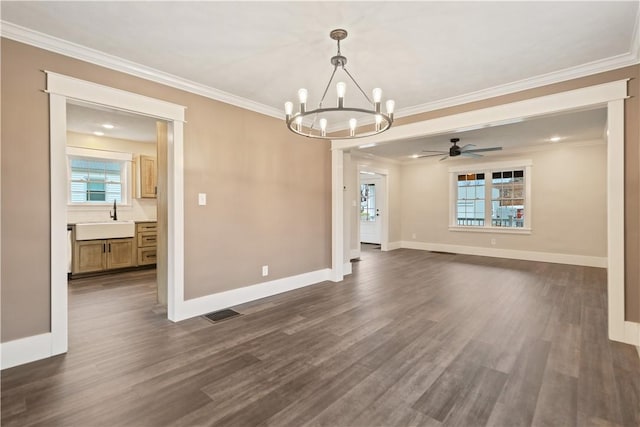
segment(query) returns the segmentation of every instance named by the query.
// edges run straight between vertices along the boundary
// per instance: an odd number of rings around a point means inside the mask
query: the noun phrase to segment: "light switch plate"
[[[206,193],[199,193],[198,196],[198,204],[201,206],[203,206],[207,204],[206,195]]]

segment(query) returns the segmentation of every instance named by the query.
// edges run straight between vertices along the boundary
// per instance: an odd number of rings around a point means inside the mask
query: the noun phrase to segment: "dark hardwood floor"
[[[155,271],[145,271],[73,281],[70,287],[70,346],[68,354],[2,371],[2,426],[160,426],[164,425],[277,426],[410,426],[520,426],[640,426],[640,359],[634,347],[608,341],[604,269],[405,250],[386,252],[371,250],[353,265],[354,273],[341,283],[328,282],[236,307],[241,315],[215,323],[200,317],[175,324],[166,320],[163,310],[155,304]]]

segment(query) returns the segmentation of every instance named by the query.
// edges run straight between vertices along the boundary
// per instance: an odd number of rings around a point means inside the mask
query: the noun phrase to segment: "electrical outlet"
[[[414,239],[414,241],[417,237],[416,233],[413,233],[412,235],[412,239]]]
[[[199,193],[198,196],[198,204],[201,206],[205,206],[207,203],[206,193]]]
[[[263,278],[264,276],[268,276],[268,269],[269,269],[268,265],[264,265],[263,267],[262,265],[262,274]]]
[[[496,245],[497,242],[495,238],[492,238],[491,241],[491,245]]]

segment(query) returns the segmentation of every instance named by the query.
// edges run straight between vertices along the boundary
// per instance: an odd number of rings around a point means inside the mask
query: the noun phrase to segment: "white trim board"
[[[284,111],[273,107],[186,79],[137,63],[24,27],[5,21],[0,21],[0,33],[2,37],[111,69],[236,106],[272,117],[281,119]],[[636,64],[640,61],[637,43],[638,37],[638,17],[636,17],[636,26],[630,52],[557,71],[461,95],[396,110],[395,117],[400,118],[508,94],[600,73]],[[346,128],[346,122],[342,128]]]
[[[45,334],[36,335],[20,339],[10,341],[0,344],[0,369],[5,369],[46,358],[52,356],[52,345],[53,341],[51,333],[43,333]]]
[[[176,314],[176,320],[182,320],[202,315],[274,295],[331,280],[331,271],[329,268],[261,283],[201,297],[184,301],[179,308]]]
[[[454,253],[468,255],[482,256],[553,263],[605,268],[607,267],[607,257],[601,257],[567,254],[563,254],[533,251],[529,251],[481,247],[457,245],[408,241],[400,241],[400,248]]]

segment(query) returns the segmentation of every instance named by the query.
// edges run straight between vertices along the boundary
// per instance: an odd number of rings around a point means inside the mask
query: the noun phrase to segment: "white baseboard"
[[[389,242],[387,245],[387,250],[389,251],[399,249],[403,247],[402,244],[404,242],[398,241],[394,241],[396,242]]]
[[[42,359],[52,356],[52,333],[45,333],[33,336],[6,342],[0,344],[0,361],[1,369],[5,369]]]
[[[401,241],[401,248],[447,252],[463,254],[523,260],[555,263],[605,268],[607,267],[607,258],[590,256],[529,251],[480,247],[431,243],[408,241]]]
[[[361,252],[360,249],[351,249],[350,252],[350,259],[355,259],[360,257],[361,256]]]
[[[352,263],[350,262],[348,262],[343,265],[343,275],[348,275],[352,274]]]
[[[218,293],[184,301],[177,312],[176,321],[184,320],[190,318],[198,316],[270,296],[304,287],[325,281],[331,280],[331,269],[328,268],[294,276],[278,279],[249,286]]]

